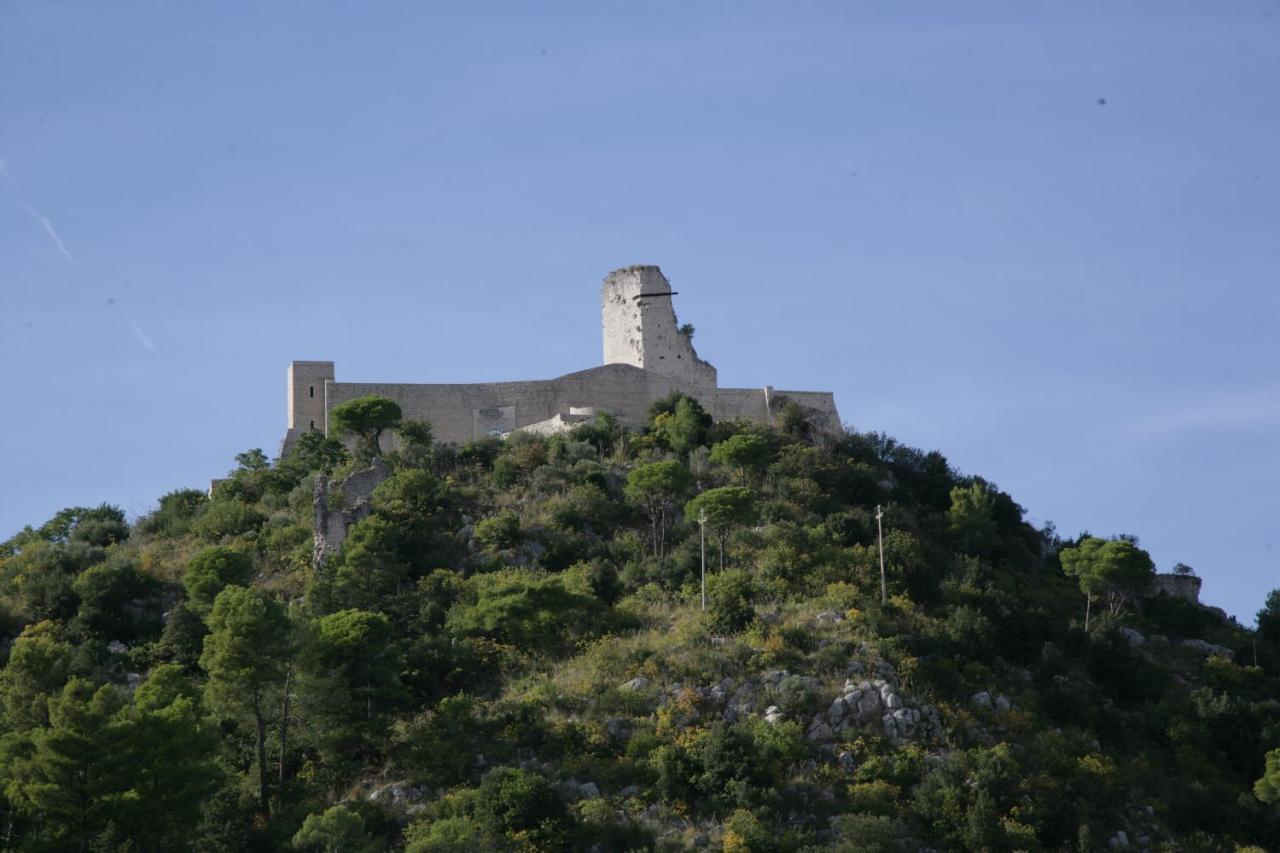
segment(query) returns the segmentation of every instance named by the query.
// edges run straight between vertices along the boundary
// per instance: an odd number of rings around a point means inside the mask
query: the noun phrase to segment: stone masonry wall
[[[477,412],[508,407],[514,408],[512,426],[516,429],[546,420],[558,414],[568,414],[572,408],[591,407],[615,414],[625,425],[637,427],[643,424],[649,404],[685,386],[674,378],[622,364],[612,364],[566,375],[557,379],[519,382],[463,384],[402,384],[326,382],[326,404],[329,409],[349,400],[368,395],[386,396],[400,404],[405,417],[430,420],[437,441],[463,443],[483,436],[483,432],[477,434]]]
[[[1179,598],[1194,604],[1199,604],[1199,594],[1202,583],[1202,579],[1194,575],[1182,575],[1169,573],[1155,574],[1149,586],[1148,595],[1164,594]]]
[[[333,506],[329,479],[323,475],[316,477],[313,496],[313,568],[320,568],[327,557],[338,550],[345,538],[349,528],[372,513],[371,496],[375,488],[389,476],[389,470],[381,458],[375,458],[370,468],[354,472],[336,486],[342,498],[340,506]]]
[[[715,389],[718,374],[713,366],[698,357],[689,337],[679,332],[673,305],[670,284],[657,266],[634,266],[613,271],[604,279],[601,292],[604,364],[627,364],[680,379],[687,387]]]

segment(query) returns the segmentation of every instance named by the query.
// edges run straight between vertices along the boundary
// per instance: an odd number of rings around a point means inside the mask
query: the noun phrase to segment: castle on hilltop
[[[774,390],[771,386],[743,389],[719,388],[716,368],[697,356],[689,332],[678,327],[672,301],[675,293],[658,266],[633,266],[613,271],[602,282],[603,364],[554,379],[472,384],[400,384],[336,381],[334,361],[294,361],[289,365],[287,385],[288,429],[281,449],[284,454],[304,432],[328,429],[328,412],[341,403],[373,394],[396,400],[405,417],[430,421],[437,441],[460,444],[487,436],[502,436],[518,430],[547,433],[560,431],[607,411],[626,426],[643,426],[650,404],[678,391],[697,399],[716,421],[739,419],[770,424],[788,402],[800,406],[816,429],[833,434],[842,431],[842,424],[831,392]]]

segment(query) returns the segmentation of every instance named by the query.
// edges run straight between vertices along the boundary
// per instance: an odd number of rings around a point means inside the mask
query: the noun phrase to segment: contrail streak
[[[51,220],[39,212],[29,200],[10,171],[4,158],[0,156],[0,173],[9,185],[19,202],[44,230],[54,246],[70,265],[75,265],[74,258],[56,231]]]
[[[140,342],[147,350],[155,350],[155,345],[151,339],[145,334],[137,322],[135,318],[130,318],[130,324],[133,332]]]

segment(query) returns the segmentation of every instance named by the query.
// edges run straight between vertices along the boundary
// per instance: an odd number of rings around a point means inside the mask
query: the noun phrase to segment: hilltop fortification
[[[697,355],[688,332],[678,326],[673,304],[675,293],[658,266],[632,266],[610,272],[601,288],[603,364],[554,379],[472,384],[405,384],[336,381],[334,361],[294,361],[289,365],[287,385],[288,428],[282,450],[286,452],[299,435],[312,430],[328,431],[328,412],[344,401],[375,394],[397,400],[405,416],[430,421],[438,441],[461,444],[488,435],[502,436],[517,430],[552,433],[607,411],[629,426],[642,426],[650,404],[676,391],[695,397],[716,420],[741,419],[769,424],[789,401],[801,407],[817,429],[835,434],[843,427],[831,392],[776,390],[767,384],[757,388],[719,388],[716,369]]]

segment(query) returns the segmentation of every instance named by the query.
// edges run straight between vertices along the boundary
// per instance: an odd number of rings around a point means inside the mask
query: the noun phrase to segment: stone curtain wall
[[[516,430],[570,412],[571,408],[592,407],[613,413],[626,425],[637,427],[643,425],[649,404],[684,386],[677,380],[627,365],[613,364],[566,375],[557,379],[520,382],[461,384],[398,384],[330,382],[326,384],[326,402],[329,409],[349,400],[368,395],[386,396],[400,404],[405,417],[431,421],[436,439],[441,442],[466,443],[487,433],[477,434],[477,423],[489,423],[478,412],[513,407],[515,411],[509,421]]]

